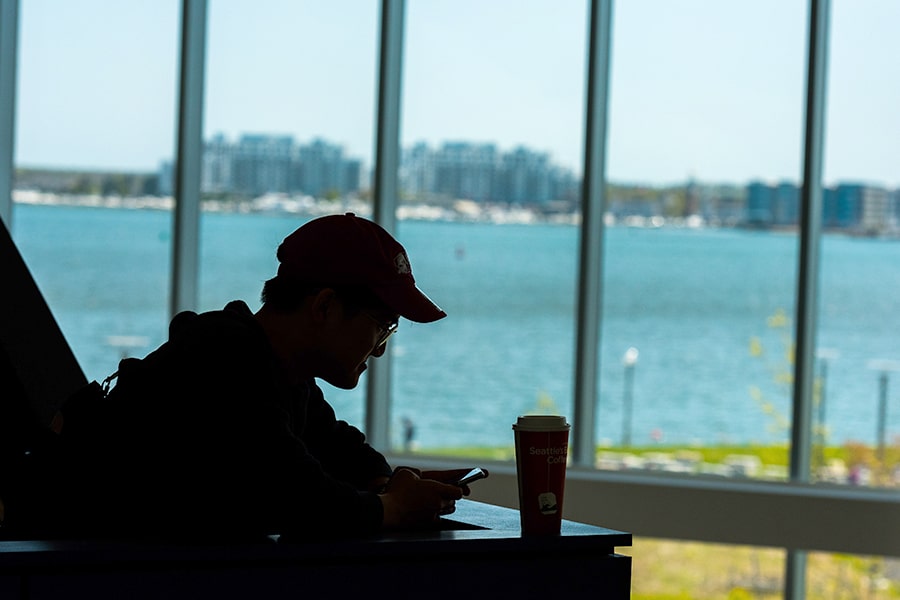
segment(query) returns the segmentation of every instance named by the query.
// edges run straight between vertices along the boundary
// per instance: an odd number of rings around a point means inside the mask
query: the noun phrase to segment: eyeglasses
[[[398,331],[399,321],[394,321],[386,323],[383,322],[367,312],[362,312],[379,327],[379,337],[374,347],[377,348],[383,346],[392,335]]]

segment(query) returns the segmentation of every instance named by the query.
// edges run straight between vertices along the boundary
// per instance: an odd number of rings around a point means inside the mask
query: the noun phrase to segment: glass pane
[[[792,332],[789,316],[793,314],[797,258],[796,207],[801,159],[806,18],[804,3],[666,2],[648,0],[615,5],[608,174],[610,182],[603,285],[604,290],[597,437],[601,447],[597,466],[612,469],[638,468],[735,477],[785,478],[791,409]],[[760,192],[786,199],[778,221],[761,217],[754,198]]]
[[[632,548],[618,551],[632,556],[632,598],[639,599],[689,598],[695,600],[770,598],[783,597],[785,552],[779,549],[691,542],[635,537]]]
[[[238,298],[257,311],[262,284],[277,272],[276,248],[285,236],[315,215],[348,211],[369,215],[368,180],[362,176],[371,163],[377,57],[378,3],[305,1],[298,2],[210,0],[209,7],[205,125],[205,144],[202,183],[205,210],[201,223],[200,309],[213,311]],[[328,398],[342,419],[362,425],[364,381],[353,391],[342,391],[323,384]]]
[[[156,173],[161,160],[170,159],[174,143],[174,116],[179,15],[177,1],[126,3],[27,0],[21,3],[20,52],[13,227],[14,238],[88,378],[100,380],[115,370],[118,359],[127,354],[142,356],[164,340],[166,336],[170,224],[169,201],[160,198]]]
[[[450,316],[434,324],[409,327],[392,341],[395,365],[392,417],[395,443],[424,450],[490,448],[490,455],[505,458],[512,445],[511,425],[519,414],[538,411],[571,414],[575,278],[578,235],[571,218],[583,133],[583,90],[587,6],[584,2],[516,1],[494,2],[417,0],[407,3],[402,134],[400,238],[409,250],[417,282]]]
[[[857,485],[900,486],[900,391],[900,346],[896,343],[900,324],[900,302],[895,291],[900,283],[900,175],[897,170],[900,154],[896,141],[900,135],[900,119],[895,108],[900,102],[900,67],[894,57],[900,55],[900,41],[895,36],[873,34],[900,18],[900,4],[888,1],[857,3],[840,0],[833,2],[830,57],[823,213],[825,233],[822,248],[820,323],[818,355],[817,440],[814,455],[816,474],[820,480]]]

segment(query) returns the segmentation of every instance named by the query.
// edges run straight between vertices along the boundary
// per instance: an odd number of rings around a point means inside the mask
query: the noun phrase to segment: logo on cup
[[[556,495],[551,492],[546,492],[539,495],[538,498],[539,509],[541,513],[547,515],[556,514],[558,509]]]

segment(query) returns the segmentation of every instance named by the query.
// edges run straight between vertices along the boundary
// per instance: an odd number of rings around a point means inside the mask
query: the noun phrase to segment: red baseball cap
[[[376,223],[349,213],[342,215],[331,215],[313,219],[300,227],[283,240],[276,253],[279,261],[278,275],[292,277],[306,282],[329,285],[362,285],[368,287],[394,312],[412,321],[423,323],[433,322],[445,317],[446,313],[433,302],[416,286],[406,251],[389,233]]]

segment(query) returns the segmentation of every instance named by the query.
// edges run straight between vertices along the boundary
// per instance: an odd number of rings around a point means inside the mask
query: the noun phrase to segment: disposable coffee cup
[[[523,535],[555,535],[560,533],[565,485],[568,439],[570,426],[564,416],[528,415],[519,417],[513,426],[515,442],[521,528]]]

